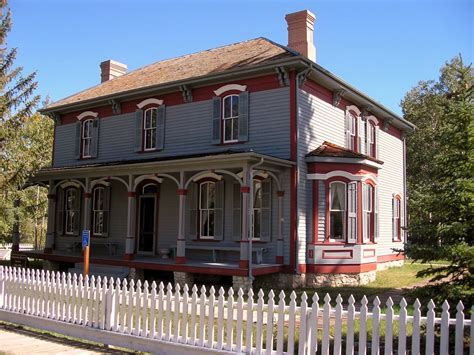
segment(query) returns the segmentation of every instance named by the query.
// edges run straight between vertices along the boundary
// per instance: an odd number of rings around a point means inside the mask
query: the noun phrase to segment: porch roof
[[[136,173],[151,173],[207,169],[238,167],[242,165],[255,163],[263,160],[263,166],[273,170],[290,167],[297,164],[292,161],[271,156],[257,153],[251,150],[247,151],[226,150],[221,152],[197,154],[178,156],[158,157],[147,159],[126,160],[61,167],[51,167],[41,169],[30,181],[34,183],[56,178],[60,177],[63,178],[74,177],[78,175],[85,176],[109,176],[122,174],[126,175]]]

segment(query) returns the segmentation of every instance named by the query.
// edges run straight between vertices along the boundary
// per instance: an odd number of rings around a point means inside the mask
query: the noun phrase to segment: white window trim
[[[236,116],[232,116],[232,98],[231,101],[231,116],[227,117],[224,116],[225,112],[225,101],[227,98],[238,97],[240,97],[239,96],[235,94],[225,96],[222,100],[222,111],[221,115],[222,123],[222,129],[223,135],[222,139],[223,143],[235,143],[239,142],[238,137],[238,131],[237,134],[237,139],[233,139],[227,140],[225,139],[226,135],[226,120],[232,120],[237,119],[238,122],[240,114],[240,113]],[[232,125],[231,136],[233,136],[234,130],[234,126],[232,121]]]
[[[96,112],[90,111],[86,111],[77,116],[77,119],[80,121],[87,117],[91,117],[96,118],[98,117],[98,113]]]
[[[214,93],[217,96],[219,96],[226,92],[231,91],[239,91],[241,92],[246,91],[247,87],[247,85],[233,84],[227,84],[215,90]]]
[[[148,130],[152,131],[153,132],[154,130],[154,135],[156,138],[156,134],[158,119],[158,111],[157,107],[151,107],[144,111],[143,112],[143,124],[142,128],[143,140],[143,150],[146,151],[152,151],[156,150],[156,145],[157,143],[155,139],[155,146],[153,147],[148,147],[147,149],[147,139],[146,141],[147,136],[146,134]],[[154,127],[146,128],[146,116],[147,112],[151,112],[152,110],[156,110],[156,120],[155,125]],[[152,116],[151,114],[150,118],[150,120]]]
[[[329,184],[328,197],[327,197],[329,201],[329,226],[328,224],[329,232],[329,238],[330,242],[347,242],[347,202],[348,204],[347,197],[347,183],[342,181],[334,181]],[[332,235],[331,226],[331,213],[332,209],[331,190],[333,184],[340,184],[344,185],[344,208],[343,212],[344,212],[342,220],[343,220],[343,227],[342,238],[338,239],[334,238],[332,238],[331,233]],[[341,211],[339,210],[333,210],[336,211]]]
[[[153,98],[150,98],[146,99],[137,104],[137,106],[140,110],[141,109],[146,106],[151,104],[158,105],[158,106],[162,105],[164,101],[159,99]]]
[[[372,241],[371,238],[371,232],[374,232],[373,227],[371,231],[370,219],[368,222],[367,219],[367,215],[372,216],[374,213],[374,204],[375,192],[374,187],[370,184],[364,183],[363,186],[362,196],[363,202],[362,218],[365,223],[363,222],[364,227],[362,233],[362,239],[363,243],[367,243]],[[373,191],[372,192],[369,197],[369,191]],[[375,215],[373,217],[375,220]]]
[[[202,239],[211,240],[215,239],[215,235],[207,235],[205,236],[201,235],[203,221],[202,220],[202,211],[207,211],[208,213],[208,219],[209,217],[209,211],[213,210],[214,222],[214,229],[215,227],[215,209],[216,201],[214,201],[214,208],[212,209],[205,207],[207,208],[202,208],[201,205],[201,189],[203,185],[208,185],[213,184],[214,186],[214,193],[215,191],[215,183],[210,181],[206,181],[199,184],[198,202],[199,222],[199,239]],[[207,196],[207,201],[210,201],[209,200],[208,197],[210,196]],[[214,199],[215,197],[215,192],[214,194]],[[209,206],[209,202],[207,205]],[[206,190],[209,191],[209,189]]]

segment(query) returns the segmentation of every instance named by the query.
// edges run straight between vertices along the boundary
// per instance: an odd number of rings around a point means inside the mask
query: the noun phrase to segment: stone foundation
[[[252,282],[249,277],[236,276],[232,276],[232,286],[235,292],[238,292],[239,288],[243,288],[242,289],[246,294],[248,292],[251,287],[252,289]]]
[[[376,280],[376,271],[369,271],[356,274],[306,274],[306,281],[305,286],[311,288],[319,287],[324,286],[334,287],[343,286],[356,286],[365,285]]]
[[[182,287],[186,284],[187,284],[189,289],[193,288],[194,282],[194,275],[191,273],[183,272],[179,272],[175,271],[174,273],[173,271],[175,285],[178,284]]]
[[[256,277],[254,281],[254,290],[261,288],[270,289],[292,289],[296,288],[305,287],[306,274],[297,274],[275,273],[277,274],[272,274],[261,276]]]
[[[43,260],[42,265],[43,263],[43,268],[44,270],[53,271],[59,271],[60,269],[60,264],[57,262],[52,261],[48,260]]]
[[[394,261],[390,261],[382,263],[377,263],[377,271],[380,271],[395,267],[400,267],[404,265],[404,260],[392,260]]]
[[[128,277],[127,275],[127,280],[129,281],[134,280],[135,284],[138,280],[141,280],[142,284],[144,281],[144,270],[142,269],[130,268],[130,271]]]

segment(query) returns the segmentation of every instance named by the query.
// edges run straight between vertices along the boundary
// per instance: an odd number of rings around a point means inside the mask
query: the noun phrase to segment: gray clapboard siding
[[[76,160],[74,154],[75,124],[56,126],[54,154],[54,166],[59,167],[112,161],[131,160],[145,158],[177,156],[200,153],[210,153],[224,150],[228,147],[235,149],[252,149],[257,152],[287,159],[290,153],[290,141],[289,137],[290,125],[289,115],[290,111],[289,88],[280,88],[271,90],[251,93],[249,105],[249,134],[248,141],[230,146],[215,146],[211,144],[212,120],[212,100],[201,101],[167,107],[165,135],[165,146],[163,150],[156,152],[138,153],[134,151],[135,113],[101,118],[101,122],[98,155],[96,159]]]

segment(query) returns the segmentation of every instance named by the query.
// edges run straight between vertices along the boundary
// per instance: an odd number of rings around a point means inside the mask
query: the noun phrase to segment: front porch
[[[49,187],[48,224],[46,245],[43,252],[27,252],[27,256],[62,263],[81,263],[81,242],[82,230],[91,230],[91,264],[124,266],[144,270],[157,270],[203,274],[214,274],[246,277],[281,272],[289,262],[289,222],[290,207],[288,190],[290,185],[289,172],[292,162],[251,152],[241,153],[226,152],[204,156],[113,164],[101,164],[42,170],[34,181]]]

